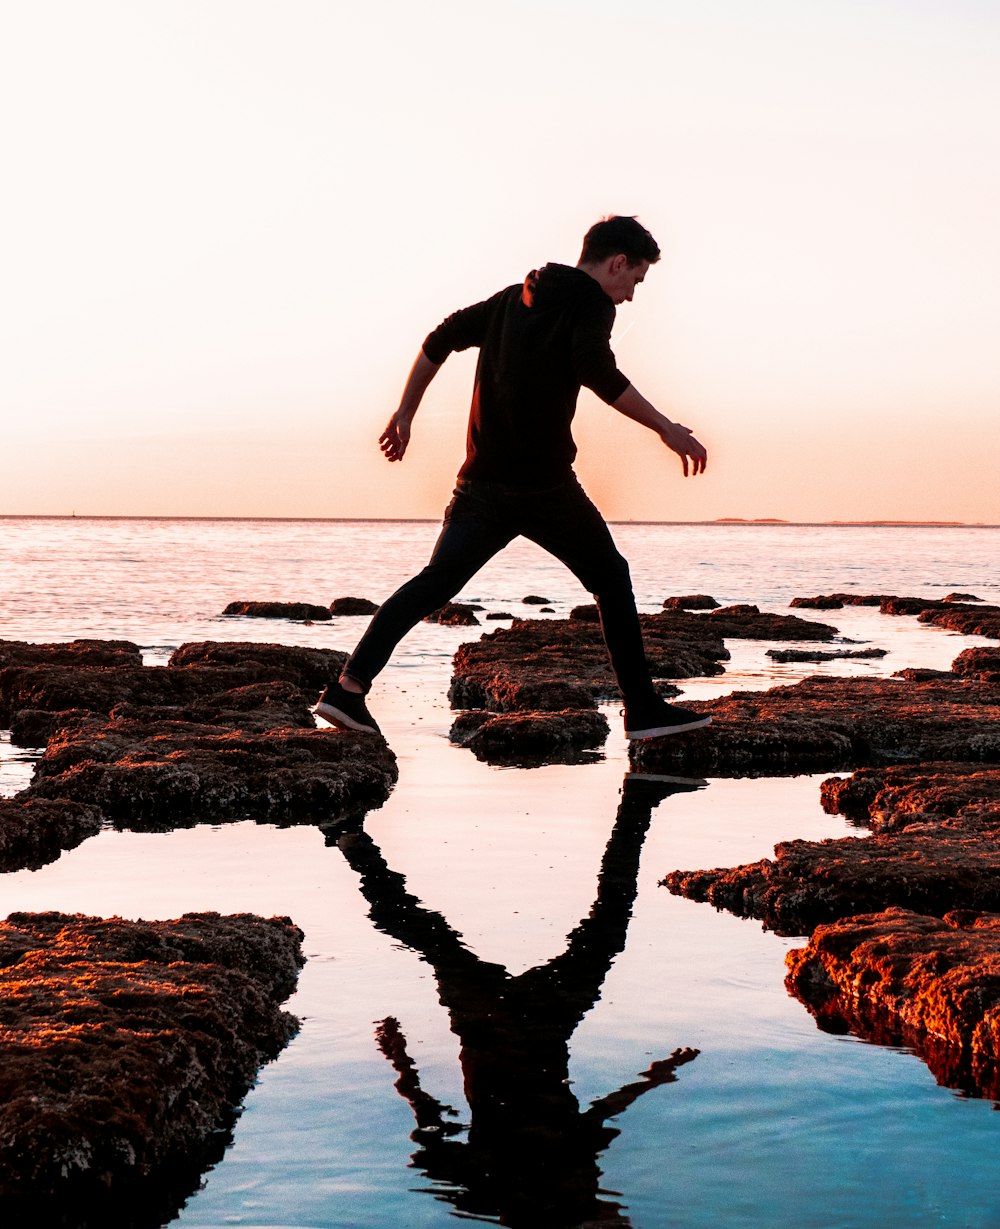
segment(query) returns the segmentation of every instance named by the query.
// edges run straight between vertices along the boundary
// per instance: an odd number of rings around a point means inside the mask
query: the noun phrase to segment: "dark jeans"
[[[627,560],[618,552],[604,519],[574,477],[561,485],[541,490],[526,490],[490,482],[460,480],[445,514],[443,526],[427,566],[380,605],[344,672],[367,688],[387,662],[396,645],[415,624],[450,600],[489,560],[519,535],[530,539],[564,563],[594,597],[598,605],[604,638],[616,677],[626,702],[645,700],[654,692],[645,656]]]

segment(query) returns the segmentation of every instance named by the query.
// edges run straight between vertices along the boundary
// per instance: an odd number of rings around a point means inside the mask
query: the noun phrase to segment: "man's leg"
[[[510,542],[517,532],[504,524],[487,493],[463,487],[458,489],[445,514],[444,522],[430,560],[423,570],[393,593],[378,609],[357,647],[346,663],[342,677],[349,686],[352,682],[366,692],[372,681],[384,667],[397,644],[416,623],[449,601],[485,563]]]
[[[709,724],[709,719],[676,706],[667,705],[655,692],[646,657],[628,564],[615,545],[606,521],[576,481],[541,495],[537,494],[531,511],[520,520],[519,531],[562,561],[594,596],[610,661],[626,706],[626,731],[630,737],[650,737]]]

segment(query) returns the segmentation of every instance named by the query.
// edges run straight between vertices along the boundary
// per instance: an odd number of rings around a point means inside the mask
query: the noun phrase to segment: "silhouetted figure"
[[[618,305],[629,300],[661,253],[652,235],[633,217],[613,216],[599,221],[586,233],[576,267],[551,262],[487,299],[453,313],[426,337],[406,383],[400,402],[379,440],[388,461],[401,461],[408,450],[413,420],[428,386],[450,354],[476,347],[479,353],[467,434],[467,455],[429,563],[382,603],[338,678],[327,685],[315,711],[340,729],[379,733],[364,698],[398,644],[416,623],[444,605],[493,557],[516,538],[523,535],[562,562],[595,597],[608,654],[624,701],[626,737],[640,740],[697,729],[710,723],[709,715],[667,704],[657,693],[647,665],[628,564],[618,550],[602,515],[580,486],[572,467],[577,451],[571,428],[581,387],[587,387],[619,413],[647,428],[681,458],[684,475],[704,472],[708,452],[687,428],[663,416],[618,369],[609,341]]]
[[[694,1059],[699,1051],[681,1048],[654,1064],[635,1081],[581,1109],[569,1078],[569,1040],[588,1010],[598,1001],[606,974],[623,947],[636,893],[640,855],[654,806],[670,793],[698,788],[701,783],[667,783],[626,777],[615,825],[602,860],[594,906],[569,935],[562,955],[513,977],[502,965],[482,960],[469,950],[441,914],[426,908],[405,889],[405,878],[388,867],[371,838],[363,832],[340,837],[337,843],[359,878],[376,927],[420,954],[434,968],[441,1002],[449,1010],[451,1029],[458,1036],[465,1094],[472,1114],[465,1139],[455,1111],[424,1091],[397,1021],[390,1017],[377,1026],[376,1041],[399,1075],[396,1088],[412,1107],[416,1119],[414,1165],[440,1186],[432,1192],[465,1213],[495,1217],[515,1229],[565,1229],[595,1221],[627,1226],[619,1205],[602,1192],[597,1158],[619,1131],[607,1123],[649,1089],[676,1079],[676,1068]]]

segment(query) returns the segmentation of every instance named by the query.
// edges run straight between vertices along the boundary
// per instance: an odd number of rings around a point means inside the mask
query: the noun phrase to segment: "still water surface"
[[[531,769],[492,769],[448,742],[450,656],[475,631],[420,625],[379,681],[371,700],[401,767],[392,797],[347,839],[309,827],[211,823],[167,834],[103,832],[47,868],[0,877],[0,917],[17,908],[168,918],[190,909],[288,914],[304,929],[308,960],[289,1006],[303,1021],[301,1032],[250,1093],[231,1148],[173,1224],[192,1228],[446,1226],[460,1219],[553,1227],[594,1218],[629,1226],[1000,1226],[995,1178],[1000,1122],[991,1105],[940,1088],[915,1056],[821,1033],[783,986],[783,953],[802,941],[670,895],[657,882],[672,869],[730,865],[768,855],[777,839],[859,834],[819,808],[818,777],[715,781],[662,794],[623,784],[628,758],[616,713],[604,757],[592,763]],[[156,664],[184,640],[238,638],[351,649],[364,621],[308,625],[219,618],[229,600],[270,598],[324,602],[349,593],[380,600],[424,559],[438,527],[423,523],[0,520],[0,638],[128,637]],[[668,594],[700,592],[785,613],[790,597],[840,589],[939,596],[958,589],[994,601],[998,530],[631,525],[614,530],[631,563],[640,609],[656,609]],[[760,644],[734,643],[727,675],[687,686],[691,698],[794,680],[811,671],[887,674],[908,665],[944,667],[973,640],[861,608],[811,616],[834,623],[846,636],[891,650],[886,659],[821,667],[774,666]],[[572,578],[529,544],[518,543],[481,573],[462,596],[520,614],[525,594],[544,593],[559,615],[584,599]],[[28,782],[31,762],[0,740],[0,789],[11,794]]]

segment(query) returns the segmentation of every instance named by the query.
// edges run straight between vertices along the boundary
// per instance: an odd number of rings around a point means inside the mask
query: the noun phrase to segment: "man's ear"
[[[627,256],[622,253],[618,253],[611,258],[609,265],[609,270],[611,274],[616,275],[625,267],[628,262]]]

